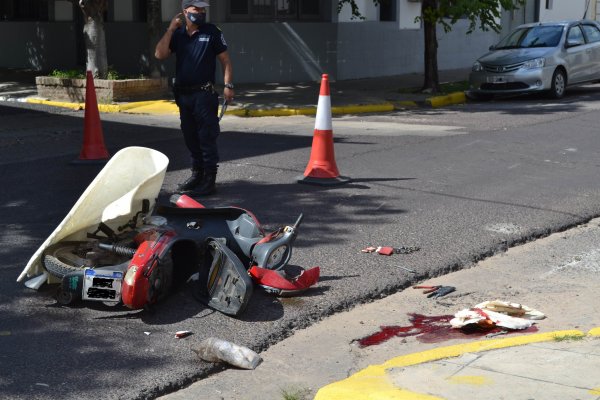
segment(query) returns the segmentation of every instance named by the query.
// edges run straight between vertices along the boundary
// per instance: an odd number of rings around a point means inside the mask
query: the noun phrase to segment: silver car
[[[474,63],[469,78],[470,94],[480,98],[488,98],[496,94],[514,94],[547,91],[552,98],[560,98],[565,94],[566,87],[600,80],[600,23],[588,20],[525,24],[518,27]]]

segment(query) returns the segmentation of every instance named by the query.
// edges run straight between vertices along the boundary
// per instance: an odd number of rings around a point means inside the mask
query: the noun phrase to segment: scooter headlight
[[[282,245],[275,248],[269,255],[265,264],[266,269],[277,269],[284,260],[284,258],[288,249],[288,245]]]

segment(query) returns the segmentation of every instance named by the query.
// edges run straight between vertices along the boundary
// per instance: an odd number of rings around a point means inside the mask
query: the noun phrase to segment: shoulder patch
[[[223,45],[227,47],[227,43],[226,42],[223,34],[221,32],[221,41]]]

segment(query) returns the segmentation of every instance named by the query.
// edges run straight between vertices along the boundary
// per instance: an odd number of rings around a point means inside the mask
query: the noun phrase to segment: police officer
[[[199,195],[206,195],[214,193],[219,158],[217,144],[217,137],[220,131],[218,116],[218,94],[213,90],[216,68],[216,58],[221,63],[224,79],[224,97],[230,103],[233,99],[232,66],[227,50],[227,45],[221,31],[214,25],[206,22],[206,8],[210,5],[205,1],[182,0],[182,13],[177,14],[171,21],[167,30],[156,46],[155,57],[161,60],[168,58],[172,53],[176,53],[176,75],[174,87],[175,100],[179,108],[181,127],[186,145],[191,153],[191,177],[177,187],[180,192],[192,192]]]

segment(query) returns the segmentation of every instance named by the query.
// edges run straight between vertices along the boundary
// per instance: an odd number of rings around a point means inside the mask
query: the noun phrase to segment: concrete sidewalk
[[[332,114],[349,114],[387,112],[402,108],[423,106],[434,107],[464,103],[466,99],[464,92],[456,92],[445,95],[432,96],[424,93],[414,93],[423,83],[422,73],[386,77],[330,82]],[[302,115],[315,115],[319,94],[320,82],[237,84],[235,102],[228,107],[226,114],[247,117]],[[20,101],[79,110],[84,108],[85,104],[49,100],[38,97],[34,82],[35,71],[0,71],[0,101]],[[172,99],[157,99],[148,101],[111,104],[99,104],[99,112],[117,112],[147,114],[176,114],[179,110]],[[460,82],[468,79],[468,70],[467,69],[440,71],[440,82]]]
[[[485,260],[473,267],[428,280],[425,285],[442,284],[456,286],[455,292],[437,300],[429,299],[419,290],[408,289],[372,303],[357,306],[352,310],[334,315],[310,327],[296,332],[290,337],[262,352],[263,363],[252,371],[231,368],[203,379],[186,388],[160,398],[164,400],[199,398],[206,400],[261,400],[265,399],[324,400],[434,400],[495,399],[528,400],[600,399],[600,317],[597,312],[598,306],[597,288],[600,281],[600,253],[596,250],[600,236],[599,219],[585,225],[510,249],[506,252]],[[444,321],[459,310],[473,306],[482,300],[495,298],[525,304],[544,313],[548,318],[536,321],[533,330],[489,334],[485,331],[466,334],[450,328]],[[415,317],[426,316],[423,324],[415,323]],[[372,339],[365,345],[364,338]]]
[[[314,400],[405,399],[430,399],[463,400],[471,397],[493,399],[600,399],[600,373],[598,369],[600,362],[600,328],[594,328],[587,333],[576,330],[559,331],[511,338],[495,339],[439,348],[428,351],[396,357],[382,364],[369,366],[346,379],[321,388]]]

